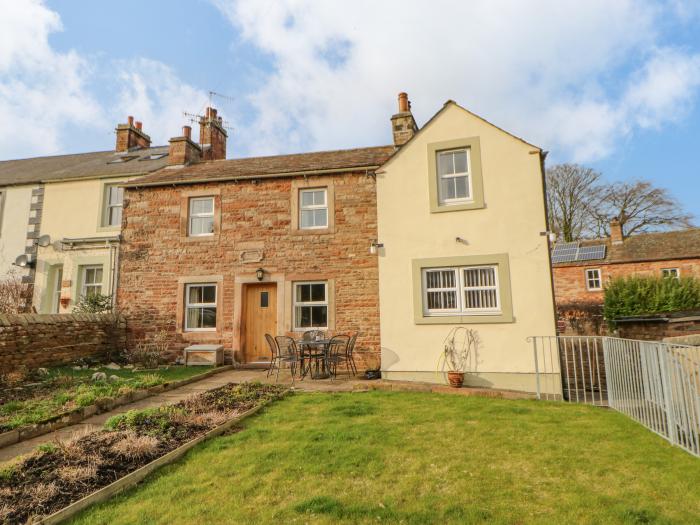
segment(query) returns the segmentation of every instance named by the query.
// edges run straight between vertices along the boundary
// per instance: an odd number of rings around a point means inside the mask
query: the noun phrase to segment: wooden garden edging
[[[38,525],[51,525],[60,523],[74,516],[78,513],[92,505],[105,501],[114,495],[136,485],[152,472],[165,465],[175,462],[187,453],[190,449],[209,438],[217,436],[228,430],[238,423],[254,414],[272,402],[282,398],[291,390],[285,390],[280,394],[247,411],[181,446],[110,484],[56,512],[36,522],[29,521]]]
[[[226,365],[207,371],[195,376],[176,381],[138,390],[129,394],[100,403],[78,408],[52,416],[43,421],[33,425],[28,425],[0,433],[0,448],[34,438],[58,430],[67,426],[76,424],[94,415],[106,412],[118,407],[143,399],[162,392],[169,391],[227,370],[233,369],[234,365]]]

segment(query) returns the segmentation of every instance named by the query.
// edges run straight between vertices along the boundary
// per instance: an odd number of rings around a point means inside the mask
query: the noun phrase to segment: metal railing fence
[[[532,342],[537,380],[537,399],[554,399],[608,406],[628,416],[678,446],[700,457],[700,347],[688,346],[662,342],[643,341],[602,336],[537,336],[528,339]]]

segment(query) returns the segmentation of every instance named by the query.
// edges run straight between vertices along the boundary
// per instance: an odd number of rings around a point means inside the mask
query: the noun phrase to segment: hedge
[[[679,279],[667,277],[653,277],[631,276],[620,278],[615,278],[609,281],[605,288],[604,306],[603,315],[611,324],[616,319],[621,317],[698,309],[700,308],[700,281],[692,277],[684,277]]]

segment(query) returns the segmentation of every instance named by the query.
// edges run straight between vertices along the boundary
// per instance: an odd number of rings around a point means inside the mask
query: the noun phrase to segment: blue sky
[[[419,124],[426,121],[449,97],[493,122],[550,151],[549,162],[578,162],[599,169],[608,180],[648,179],[666,187],[700,220],[700,171],[696,157],[700,147],[700,3],[691,1],[632,1],[495,0],[410,2],[359,0],[355,2],[296,0],[137,0],[77,2],[73,0],[0,0],[0,118],[19,123],[0,130],[0,159],[113,148],[113,126],[133,113],[157,143],[165,143],[186,121],[181,111],[201,112],[210,90],[232,97],[213,100],[232,128],[228,155],[241,156],[382,144],[390,142],[389,116],[395,109],[397,92],[408,91]]]

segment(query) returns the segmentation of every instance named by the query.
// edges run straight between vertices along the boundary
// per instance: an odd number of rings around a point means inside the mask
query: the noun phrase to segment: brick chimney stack
[[[392,129],[394,144],[396,147],[400,147],[411,139],[418,130],[418,128],[411,112],[411,105],[407,93],[403,92],[398,94],[398,113],[391,116]]]
[[[202,149],[202,160],[220,160],[226,158],[226,149],[227,133],[223,126],[223,122],[221,117],[217,116],[217,109],[210,107],[206,107],[205,116],[200,119],[200,145]]]
[[[178,137],[174,137],[169,140],[169,148],[168,165],[187,165],[199,162],[201,158],[202,150],[200,146],[191,139],[191,126],[184,126],[182,129],[182,135]]]
[[[151,138],[142,131],[142,122],[134,122],[134,116],[128,116],[128,122],[125,124],[118,124],[115,130],[117,134],[115,152],[125,152],[133,148],[150,148]]]
[[[618,245],[623,243],[624,239],[621,224],[617,218],[613,218],[610,222],[610,237],[612,245]]]

